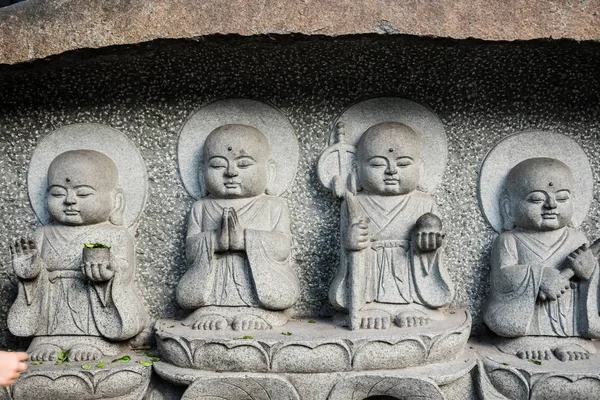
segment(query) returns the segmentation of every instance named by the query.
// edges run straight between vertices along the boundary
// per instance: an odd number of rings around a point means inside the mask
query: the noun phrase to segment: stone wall
[[[73,52],[27,64],[0,67],[0,217],[3,228],[0,234],[0,281],[2,293],[0,308],[1,345],[14,346],[20,344],[6,333],[6,313],[16,294],[16,281],[11,269],[8,248],[11,239],[32,232],[38,223],[27,199],[26,175],[29,158],[38,141],[57,127],[78,122],[99,122],[120,130],[137,144],[146,162],[150,183],[148,202],[136,237],[139,268],[138,288],[154,317],[177,317],[182,315],[174,300],[174,287],[185,270],[183,250],[187,214],[192,203],[179,178],[176,159],[177,134],[188,116],[209,101],[225,98],[250,98],[271,103],[289,117],[299,138],[301,159],[295,183],[286,194],[292,214],[296,264],[302,287],[302,298],[293,311],[298,316],[326,316],[332,312],[327,300],[327,290],[337,265],[339,207],[331,194],[321,187],[316,175],[316,161],[327,143],[333,120],[348,106],[368,97],[400,96],[428,106],[439,115],[445,125],[449,142],[449,159],[443,183],[434,191],[447,232],[446,260],[457,289],[454,305],[468,307],[474,318],[473,334],[482,333],[481,310],[488,286],[489,254],[494,234],[480,213],[476,195],[477,174],[482,159],[498,140],[510,134],[527,129],[553,130],[570,136],[583,147],[591,162],[595,178],[600,174],[600,84],[596,66],[600,65],[600,44],[565,41],[497,42],[368,35],[348,37],[263,36],[257,37],[212,36],[197,40],[161,40],[144,44]],[[600,236],[600,208],[596,197],[582,229],[591,240]]]

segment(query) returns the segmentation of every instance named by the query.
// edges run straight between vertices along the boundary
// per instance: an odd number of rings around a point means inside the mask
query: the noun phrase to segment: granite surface
[[[185,314],[175,304],[175,285],[186,270],[183,253],[187,216],[193,201],[184,188],[178,172],[176,154],[178,133],[188,116],[203,105],[220,98],[251,98],[272,104],[289,117],[299,139],[300,161],[295,181],[284,196],[291,209],[295,264],[301,283],[301,299],[293,309],[295,316],[323,317],[332,314],[326,295],[338,262],[339,204],[319,182],[315,168],[320,152],[326,147],[333,122],[349,105],[368,97],[397,96],[411,99],[432,109],[443,121],[448,138],[448,165],[441,185],[433,192],[447,233],[445,251],[448,269],[457,290],[453,306],[466,306],[473,315],[474,334],[484,331],[480,313],[488,288],[490,247],[495,234],[482,216],[476,194],[478,169],[487,152],[503,137],[527,129],[555,131],[570,136],[582,146],[590,160],[595,181],[593,206],[580,227],[591,240],[600,236],[600,208],[598,203],[600,164],[600,85],[597,67],[600,63],[600,44],[564,41],[519,43],[497,43],[420,38],[365,36],[349,38],[268,37],[264,38],[215,37],[199,41],[165,40],[146,44],[75,52],[28,64],[0,67],[0,222],[4,228],[0,232],[0,290],[3,299],[0,305],[0,345],[22,346],[6,333],[6,313],[16,294],[16,280],[11,269],[8,247],[12,239],[33,231],[39,224],[27,198],[26,172],[33,150],[42,137],[66,123],[93,122],[109,125],[126,134],[139,148],[147,166],[149,179],[148,201],[137,231],[138,289],[154,317],[180,318]]]
[[[474,0],[403,1],[370,0],[366,1],[344,0],[206,0],[199,2],[195,0],[29,0],[0,10],[0,63],[15,63],[37,59],[75,49],[104,47],[113,45],[138,43],[160,38],[196,38],[216,34],[260,35],[287,34],[321,35],[332,36],[358,34],[401,34],[455,38],[474,38],[488,40],[527,40],[539,38],[586,40],[598,40],[600,36],[600,2],[593,0],[506,0],[500,1]]]

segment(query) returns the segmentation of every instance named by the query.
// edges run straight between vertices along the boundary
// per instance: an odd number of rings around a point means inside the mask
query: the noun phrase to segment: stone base
[[[210,371],[319,373],[326,372],[397,369],[452,360],[461,352],[468,339],[471,325],[471,317],[465,309],[445,310],[445,319],[433,322],[425,327],[412,327],[400,328],[395,326],[382,330],[364,329],[353,331],[340,327],[330,320],[296,320],[276,329],[257,331],[217,331],[195,330],[183,325],[180,321],[159,320],[156,325],[157,346],[164,361],[179,367]]]
[[[223,373],[204,371],[178,367],[162,362],[155,364],[155,371],[166,380],[178,385],[189,385],[181,400],[190,400],[202,398],[217,398],[227,400],[249,399],[260,400],[272,399],[283,400],[335,400],[362,399],[372,396],[382,395],[395,397],[399,399],[422,398],[430,400],[461,399],[470,398],[473,390],[471,374],[476,364],[475,354],[467,350],[460,353],[455,360],[443,363],[398,370],[360,371],[305,374],[297,373],[261,373],[229,372]]]
[[[150,358],[130,351],[126,354],[130,356],[131,360],[127,362],[112,362],[112,357],[92,362],[65,362],[59,365],[54,362],[44,362],[38,365],[32,365],[28,362],[28,369],[12,386],[0,388],[0,400],[30,400],[34,399],[43,400],[49,399],[72,400],[98,400],[102,399],[121,400],[140,400],[144,398],[150,383],[152,368],[143,366],[139,362]],[[104,367],[95,367],[100,361],[104,361]],[[83,364],[90,364],[90,369],[84,369]],[[125,355],[121,353],[118,357]]]
[[[590,400],[598,400],[600,391],[600,356],[598,352],[600,343],[576,338],[537,338],[531,337],[514,342],[506,339],[491,338],[471,339],[470,343],[479,356],[478,377],[477,381],[479,394],[483,400],[516,399],[545,400],[563,400],[567,399]],[[570,361],[561,361],[554,356],[549,360],[523,359],[509,353],[516,349],[517,345],[531,346],[535,339],[547,344],[551,348],[557,344],[578,344],[589,350],[589,359]]]

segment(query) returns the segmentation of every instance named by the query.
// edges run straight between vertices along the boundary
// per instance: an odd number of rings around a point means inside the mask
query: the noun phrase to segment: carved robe
[[[588,280],[571,279],[573,287],[556,300],[539,301],[538,297],[541,281],[545,270],[549,268],[559,269],[568,255],[588,241],[583,234],[570,228],[565,228],[562,234],[555,243],[548,244],[538,240],[525,230],[517,229],[502,233],[496,240],[493,246],[491,280],[491,293],[484,314],[484,319],[489,328],[501,336],[511,337],[526,336],[573,336],[600,337],[600,331],[598,311],[598,263]]]
[[[230,206],[227,200],[208,197],[197,201],[194,205],[189,219],[186,248],[188,270],[179,283],[177,290],[177,299],[182,308],[195,309],[205,306],[244,306],[257,307],[270,310],[283,310],[292,306],[300,295],[299,282],[291,263],[291,242],[289,212],[285,200],[270,195],[261,195],[250,199],[242,206],[236,209],[237,216],[244,231],[245,251],[214,252],[216,236],[220,229],[224,207]]]
[[[95,224],[97,225],[77,226],[48,225],[35,230],[34,239],[38,248],[41,271],[35,278],[28,280],[20,280],[18,296],[9,312],[8,323],[11,332],[18,337],[39,336],[72,335],[101,336],[111,340],[126,340],[138,334],[148,324],[148,316],[135,289],[135,268],[133,239],[126,229],[107,223]],[[114,277],[109,282],[93,283],[87,280],[82,271],[83,244],[87,242],[91,243],[99,242],[110,246],[111,262],[115,271]]]
[[[436,213],[436,204],[431,195],[418,191],[402,196],[397,196],[398,201],[389,208],[377,202],[374,197],[361,193],[355,197],[365,216],[371,220],[369,228],[371,239],[370,247],[360,252],[359,259],[360,278],[354,281],[363,286],[358,291],[363,297],[361,303],[377,302],[381,303],[402,304],[416,303],[431,308],[438,308],[449,304],[453,297],[453,286],[449,276],[442,263],[440,250],[429,252],[420,252],[412,241],[412,235],[417,219],[428,212]],[[348,251],[342,247],[340,265],[329,292],[330,302],[338,309],[347,309],[350,301],[348,297]],[[345,206],[343,204],[341,216],[342,238],[350,223]]]

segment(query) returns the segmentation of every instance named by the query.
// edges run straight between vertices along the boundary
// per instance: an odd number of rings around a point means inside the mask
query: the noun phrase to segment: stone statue
[[[177,286],[177,301],[183,308],[195,310],[183,323],[195,329],[216,330],[230,327],[234,330],[265,329],[284,324],[288,319],[282,311],[294,305],[300,294],[299,282],[292,265],[291,250],[290,215],[285,200],[269,194],[269,188],[276,177],[276,166],[272,159],[268,138],[259,130],[245,124],[227,124],[214,129],[207,137],[202,150],[201,179],[208,195],[195,202],[189,217],[186,246],[188,269]]]
[[[369,127],[360,137],[355,148],[355,170],[348,175],[349,183],[341,210],[341,259],[339,268],[330,289],[329,298],[335,308],[349,313],[349,324],[352,329],[365,328],[384,329],[389,327],[392,320],[400,327],[426,326],[434,314],[432,310],[448,305],[453,297],[453,285],[442,262],[441,249],[444,239],[441,220],[437,215],[435,200],[428,194],[418,189],[423,173],[421,138],[411,127],[399,122],[382,122]],[[339,178],[334,183],[339,187]]]
[[[493,244],[491,279],[491,292],[484,314],[484,320],[491,330],[503,337],[514,338],[527,336],[600,338],[600,321],[598,307],[598,265],[594,253],[599,244],[590,247],[585,236],[571,227],[576,202],[574,178],[571,169],[564,163],[556,159],[543,157],[526,159],[513,167],[508,174],[500,202],[503,226],[503,231]],[[548,360],[554,355],[561,361],[587,359],[590,353],[581,343],[571,340],[559,342],[542,338],[532,341],[522,340],[513,346],[515,354],[522,358]]]
[[[104,154],[93,150],[71,150],[58,155],[49,166],[47,174],[48,189],[46,197],[46,207],[51,219],[50,223],[37,229],[31,238],[21,238],[11,245],[12,264],[19,281],[18,295],[9,312],[8,325],[13,335],[34,338],[28,350],[32,361],[56,360],[58,350],[69,351],[68,361],[94,360],[106,355],[115,355],[123,348],[115,343],[136,337],[148,324],[148,316],[137,294],[134,281],[136,268],[133,238],[127,229],[122,226],[126,200],[119,186],[119,171],[112,159]],[[101,243],[105,249],[84,249],[84,243]]]

